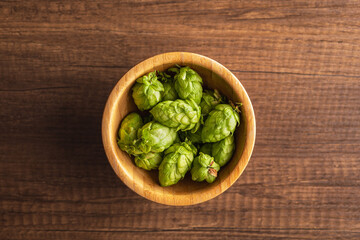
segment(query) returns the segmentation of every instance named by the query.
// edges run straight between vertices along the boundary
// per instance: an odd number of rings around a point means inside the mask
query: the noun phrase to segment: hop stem
[[[209,168],[208,173],[209,171],[209,174],[215,177],[217,177],[217,170],[213,168]]]
[[[229,103],[232,107],[237,113],[241,113],[241,109],[240,108],[242,105],[242,103],[238,103],[234,104],[230,99],[229,102]]]
[[[216,89],[214,89],[214,95],[216,99],[221,99],[221,96],[218,90]]]

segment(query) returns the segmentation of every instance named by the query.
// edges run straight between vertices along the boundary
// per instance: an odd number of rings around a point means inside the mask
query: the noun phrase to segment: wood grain
[[[0,1],[0,239],[134,239],[138,238],[219,239],[360,239],[360,60],[360,7],[357,1],[202,1],[113,1]],[[170,51],[188,51],[205,55],[221,63],[232,71],[241,81],[252,100],[257,121],[257,139],[252,159],[240,179],[227,191],[215,199],[199,205],[184,207],[169,207],[150,202],[134,193],[117,178],[107,161],[101,142],[101,117],[107,97],[117,80],[137,63],[156,54]]]

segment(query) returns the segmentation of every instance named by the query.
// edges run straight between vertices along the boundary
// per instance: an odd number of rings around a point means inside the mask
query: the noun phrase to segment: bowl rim
[[[255,115],[251,101],[244,87],[235,75],[227,68],[218,62],[208,57],[199,54],[188,52],[167,52],[148,58],[134,66],[120,78],[112,90],[107,100],[104,110],[102,120],[102,138],[103,146],[109,162],[117,175],[129,188],[141,196],[155,202],[167,205],[177,206],[188,205],[192,205],[207,201],[216,197],[232,186],[242,174],[249,162],[254,148],[256,135],[256,124]],[[159,65],[173,63],[169,60],[180,58],[186,64],[193,64],[205,68],[218,75],[226,81],[230,78],[240,88],[235,90],[243,97],[242,102],[246,101],[247,117],[252,123],[253,129],[245,128],[246,134],[244,149],[240,157],[238,162],[233,170],[237,170],[234,177],[231,173],[226,179],[226,184],[220,183],[220,191],[214,191],[212,189],[198,194],[202,194],[196,198],[190,197],[184,201],[176,201],[175,198],[168,198],[165,196],[150,197],[154,195],[145,194],[141,189],[141,186],[136,183],[130,173],[120,173],[120,171],[125,169],[114,150],[119,146],[111,141],[111,134],[108,130],[114,112],[113,110],[120,97],[119,90],[121,91],[122,87],[127,85],[130,81],[124,81],[129,78],[135,81],[137,72],[141,69],[147,69],[143,72],[149,72],[154,70],[153,63],[158,61]],[[246,162],[241,166],[240,160],[244,157]]]

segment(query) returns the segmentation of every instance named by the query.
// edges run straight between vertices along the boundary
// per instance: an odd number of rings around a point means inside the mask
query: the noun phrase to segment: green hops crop
[[[162,154],[160,153],[148,152],[150,153],[145,153],[138,155],[135,156],[135,164],[139,167],[144,169],[147,170],[157,169],[159,166],[162,160]]]
[[[118,144],[120,148],[130,154],[138,154],[142,152],[138,150],[137,150],[135,146],[137,138],[137,131],[143,126],[143,122],[141,117],[139,114],[135,113],[130,113],[122,120],[118,133]]]
[[[133,92],[132,96],[138,108],[142,111],[147,110],[151,108],[157,104],[161,99],[163,91],[164,93],[164,88],[161,82],[157,80],[156,71],[154,71],[137,79],[135,84],[133,88],[132,87]]]
[[[194,100],[196,104],[200,104],[202,96],[202,79],[199,74],[195,72],[195,71],[188,67],[182,67],[179,71],[174,77],[175,81],[175,89],[181,99],[192,99]]]
[[[213,156],[216,163],[218,163],[221,167],[223,166],[232,158],[235,148],[234,136],[232,135],[229,136],[218,142],[212,144],[212,147],[211,156]]]
[[[192,180],[201,182],[205,180],[209,183],[210,183],[214,182],[217,176],[217,172],[220,170],[220,166],[214,161],[214,158],[208,155],[201,152],[200,152],[199,156],[198,156],[194,159],[193,166],[191,170]]]
[[[205,122],[202,131],[202,140],[204,143],[211,142],[216,142],[221,140],[225,138],[234,132],[237,125],[240,124],[240,118],[238,113],[228,104],[219,104],[210,112],[208,117]]]
[[[205,90],[203,93],[200,105],[203,118],[204,117],[206,117],[215,106],[221,103],[222,99],[222,98],[218,91],[216,90],[213,91],[209,90]]]
[[[176,143],[166,150],[163,160],[159,167],[159,181],[162,186],[169,186],[175,184],[185,176],[185,175],[191,168],[194,156],[197,152],[196,148],[189,142],[184,142],[180,143]]]
[[[183,100],[179,99],[174,101],[164,101],[156,105],[150,112],[153,116],[155,120],[168,127],[175,128],[182,131],[189,130],[193,129],[197,124],[200,121],[201,111],[200,107],[191,99],[189,100]],[[198,129],[194,129],[195,131]]]
[[[145,153],[152,152],[162,152],[173,144],[177,137],[176,129],[167,127],[155,121],[151,121],[143,126],[138,132],[138,140],[137,144],[140,150]]]

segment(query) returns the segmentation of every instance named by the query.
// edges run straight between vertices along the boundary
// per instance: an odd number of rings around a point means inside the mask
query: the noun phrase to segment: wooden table
[[[37,1],[0,1],[0,239],[240,239],[360,239],[360,1],[205,1],[82,1]],[[153,55],[170,51],[187,51],[206,55],[225,65],[238,77],[247,90],[254,106],[257,120],[257,139],[252,159],[240,179],[225,193],[203,204],[185,207],[173,207],[153,203],[135,194],[119,180],[108,163],[102,146],[100,128],[103,109],[109,93],[120,77],[137,63]]]

